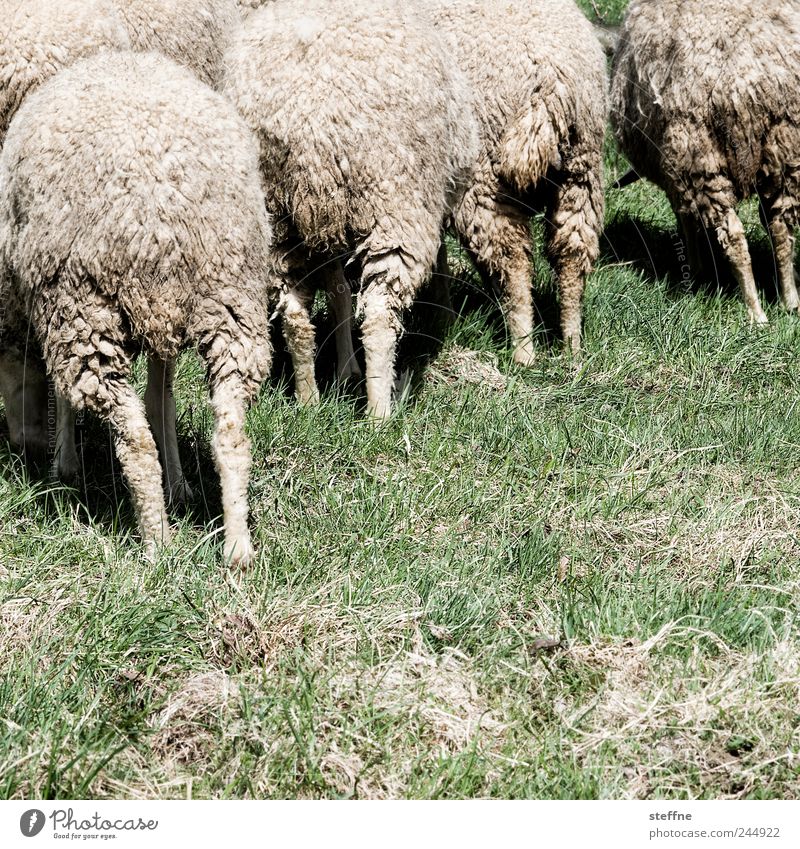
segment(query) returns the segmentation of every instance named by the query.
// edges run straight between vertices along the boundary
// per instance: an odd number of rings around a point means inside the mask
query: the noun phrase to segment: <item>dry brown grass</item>
[[[216,742],[214,730],[232,712],[239,695],[238,685],[228,674],[219,671],[201,673],[186,680],[180,689],[171,694],[165,707],[153,718],[152,725],[154,733],[151,740],[152,749],[168,767],[192,764],[209,757]]]
[[[439,382],[451,386],[462,384],[472,384],[496,391],[504,391],[508,385],[510,379],[499,370],[497,356],[487,352],[470,350],[457,346],[452,346],[442,354],[428,370],[428,379],[432,382]]]
[[[782,641],[768,654],[735,652],[710,633],[672,623],[647,642],[570,647],[569,654],[604,671],[607,680],[591,706],[561,706],[564,725],[575,737],[574,752],[586,763],[603,769],[611,786],[622,776],[621,795],[626,798],[651,798],[653,791],[692,795],[712,787],[714,798],[740,798],[777,780],[786,799],[800,791],[800,775],[789,783],[772,768],[779,765],[795,769],[800,763],[797,753],[798,733],[792,730],[800,719],[800,654],[794,644]],[[658,652],[659,645],[677,637],[712,640],[720,652],[713,663],[698,650],[685,661]],[[602,754],[614,753],[614,767]]]

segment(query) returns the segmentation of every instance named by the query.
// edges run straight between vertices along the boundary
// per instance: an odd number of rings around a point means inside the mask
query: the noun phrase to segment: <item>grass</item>
[[[608,25],[615,25],[621,22],[629,0],[577,0],[577,4],[586,14],[591,20]]]
[[[542,258],[537,256],[537,300],[543,315],[539,364],[529,372],[513,367],[497,305],[463,264],[462,316],[424,369],[413,337],[404,355],[419,377],[400,413],[382,430],[367,425],[357,403],[328,391],[318,409],[299,409],[280,387],[266,390],[249,417],[255,457],[252,524],[261,557],[247,574],[228,573],[219,565],[219,495],[208,449],[211,420],[197,361],[187,354],[179,368],[181,446],[199,502],[194,514],[178,521],[178,543],[155,564],[144,563],[133,532],[130,505],[104,429],[91,420],[82,425],[86,479],[78,493],[31,480],[3,443],[0,449],[0,797],[710,798],[796,798],[800,792],[800,604],[799,322],[778,308],[765,236],[751,208],[744,212],[772,325],[752,332],[732,283],[703,289],[681,278],[672,214],[658,190],[643,184],[610,193],[604,256],[587,289],[586,356],[574,364],[553,343],[554,295]],[[622,164],[611,150],[609,182]]]

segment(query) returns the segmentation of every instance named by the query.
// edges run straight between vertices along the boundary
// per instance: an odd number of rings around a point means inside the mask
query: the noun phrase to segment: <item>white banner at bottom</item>
[[[646,847],[726,847],[788,849],[800,846],[800,802],[447,801],[443,802],[227,801],[110,801],[0,802],[0,847],[100,843],[121,847],[243,847],[323,847],[327,849],[373,849],[403,845],[411,849],[491,847],[565,847],[631,849]]]

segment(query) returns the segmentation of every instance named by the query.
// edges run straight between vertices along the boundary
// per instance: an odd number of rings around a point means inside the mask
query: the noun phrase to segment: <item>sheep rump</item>
[[[794,243],[792,231],[800,220],[800,5],[786,0],[635,0],[629,8],[614,65],[612,91],[612,121],[617,139],[637,171],[665,189],[683,230],[694,271],[702,271],[704,246],[721,250],[731,265],[753,322],[767,323],[757,293],[745,232],[735,208],[738,201],[757,193],[764,222],[771,235],[776,254],[783,303],[791,311],[800,308],[793,265]]]
[[[25,97],[59,70],[104,50],[155,50],[190,68],[202,81],[217,87],[222,75],[222,57],[239,19],[233,0],[25,0],[0,0],[0,18],[5,26],[0,46],[0,148],[9,124]],[[19,354],[0,356],[0,393],[4,397],[12,442],[34,457],[44,456],[48,442],[45,422],[47,387],[34,343],[25,350],[24,368],[20,366]],[[163,375],[156,363],[150,367],[154,378],[161,378],[157,386],[149,385],[147,395],[154,422],[163,422],[173,404],[170,369]],[[54,474],[64,480],[72,480],[77,473],[77,458],[73,434],[65,422],[60,431],[59,451],[54,466]],[[183,503],[191,498],[175,447],[166,463],[170,500]],[[174,434],[161,440],[175,446]]]
[[[142,403],[129,384],[133,357],[143,349],[166,367],[186,345],[196,345],[206,364],[216,421],[213,447],[222,482],[227,557],[246,562],[252,555],[247,522],[246,488],[250,462],[249,447],[243,428],[246,407],[270,369],[267,290],[270,232],[252,136],[229,104],[186,70],[155,54],[104,53],[62,71],[28,97],[12,121],[0,159],[0,296],[7,305],[0,328],[0,352],[15,351],[32,325],[61,405],[92,410],[115,426],[117,453],[133,495],[142,533],[149,550],[169,536],[158,456]]]
[[[605,55],[593,28],[572,0],[504,0],[501,15],[494,0],[424,0],[423,4],[438,28],[448,34],[455,44],[455,57],[472,86],[479,125],[481,146],[473,180],[455,213],[455,230],[484,277],[496,277],[505,296],[505,309],[518,363],[532,364],[533,303],[531,289],[530,209],[545,207],[548,250],[559,284],[563,341],[575,351],[580,347],[584,282],[598,256],[604,209],[602,163],[607,111],[607,76]]]
[[[269,209],[273,213],[288,293],[283,302],[284,329],[294,361],[298,398],[311,402],[318,396],[314,374],[314,331],[310,319],[311,288],[303,283],[312,268],[326,266],[347,314],[347,289],[339,260],[348,257],[360,270],[359,312],[363,315],[363,337],[367,362],[368,407],[374,418],[390,414],[396,344],[401,328],[401,317],[430,272],[437,256],[443,222],[461,190],[475,153],[476,135],[467,89],[438,38],[413,10],[394,3],[359,0],[343,9],[322,0],[276,0],[247,17],[229,57],[228,92],[259,140]]]

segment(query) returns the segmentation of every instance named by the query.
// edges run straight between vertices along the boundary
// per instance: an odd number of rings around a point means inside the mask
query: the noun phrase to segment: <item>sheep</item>
[[[345,276],[341,262],[335,261],[309,274],[307,281],[310,289],[317,288],[326,288],[328,305],[335,318],[334,332],[337,354],[337,382],[342,385],[359,383],[364,378],[353,347],[352,336],[352,290],[349,282]],[[272,0],[235,0],[242,20],[253,12],[272,2]],[[310,391],[313,401],[317,398],[316,381]]]
[[[130,39],[124,23],[117,15],[114,0],[0,0],[0,116],[0,149],[11,120],[28,93],[60,69],[105,49],[126,49],[130,47]]]
[[[401,317],[430,273],[439,251],[442,225],[463,188],[476,152],[477,134],[466,83],[452,63],[443,44],[414,8],[398,3],[356,0],[343,8],[323,0],[274,0],[247,17],[227,58],[226,90],[259,140],[269,211],[273,213],[282,276],[287,290],[279,305],[285,334],[294,363],[296,391],[299,401],[311,404],[319,397],[314,372],[314,331],[310,314],[314,288],[308,280],[311,269],[327,267],[338,312],[352,313],[340,260],[347,255],[361,273],[357,313],[363,317],[362,336],[365,351],[368,413],[376,421],[391,415],[396,346],[401,330]]]
[[[603,148],[607,119],[607,59],[592,26],[571,0],[503,0],[500,10],[495,0],[425,0],[424,5],[439,30],[449,35],[455,44],[454,59],[464,71],[473,89],[480,130],[480,149],[474,177],[455,213],[455,232],[483,276],[499,282],[517,364],[530,365],[534,362],[530,216],[534,208],[545,207],[548,250],[558,280],[563,341],[571,352],[580,351],[582,328],[582,303],[586,277],[598,257],[604,211]]]
[[[201,80],[216,87],[220,83],[222,55],[239,17],[233,0],[25,0],[0,0],[0,18],[3,22],[3,36],[0,42],[0,148],[10,120],[28,93],[62,68],[105,49],[158,50],[190,68]],[[28,346],[23,363],[18,356],[6,355],[0,362],[0,393],[4,398],[12,443],[35,457],[42,455],[48,442],[44,412],[48,390],[34,349]],[[175,433],[175,405],[172,389],[173,364],[162,364],[156,360],[150,364],[146,403],[164,462],[170,504],[184,504],[193,498],[181,466]],[[71,483],[78,477],[79,463],[74,438],[74,423],[70,411],[65,408],[59,422],[52,476]]]
[[[204,82],[216,89],[223,83],[222,59],[240,19],[235,0],[114,0],[116,12],[125,24],[133,49],[142,51],[155,50],[190,69]],[[145,403],[163,461],[169,503],[179,508],[193,500],[193,492],[186,481],[178,450],[176,428],[176,406],[173,391],[175,364],[153,359],[148,364],[148,378]],[[75,479],[79,466],[74,439],[74,422],[65,419],[56,442],[57,477],[67,482]]]
[[[117,12],[126,26],[134,50],[155,50],[189,68],[202,80],[216,89],[222,82],[222,59],[240,19],[235,0],[114,0]]]
[[[0,352],[18,350],[32,327],[62,408],[90,409],[114,427],[117,454],[131,490],[148,556],[170,538],[158,455],[143,404],[129,383],[133,356],[141,350],[166,365],[187,345],[195,345],[207,368],[215,426],[212,446],[222,485],[226,560],[244,565],[254,556],[247,524],[247,484],[251,460],[244,424],[246,407],[268,373],[271,357],[269,338],[270,224],[265,206],[255,140],[230,103],[173,62],[154,53],[104,52],[61,71],[27,97],[10,124],[0,159],[0,302],[5,305],[0,326]]]
[[[666,192],[685,235],[690,263],[696,272],[702,271],[702,247],[725,254],[738,284],[752,324],[768,323],[757,292],[745,231],[736,211],[736,203],[756,193],[775,249],[782,300],[786,310],[797,311],[800,305],[793,264],[794,248],[793,228],[800,224],[800,4],[790,0],[634,0],[627,13],[612,72],[612,122],[617,139],[638,173],[656,183]]]
[[[234,0],[23,0],[0,0],[0,18],[2,25],[0,44],[0,148],[10,120],[26,95],[60,69],[105,49],[156,50],[193,70],[201,80],[213,86],[220,84],[222,73],[222,57],[239,19]]]

